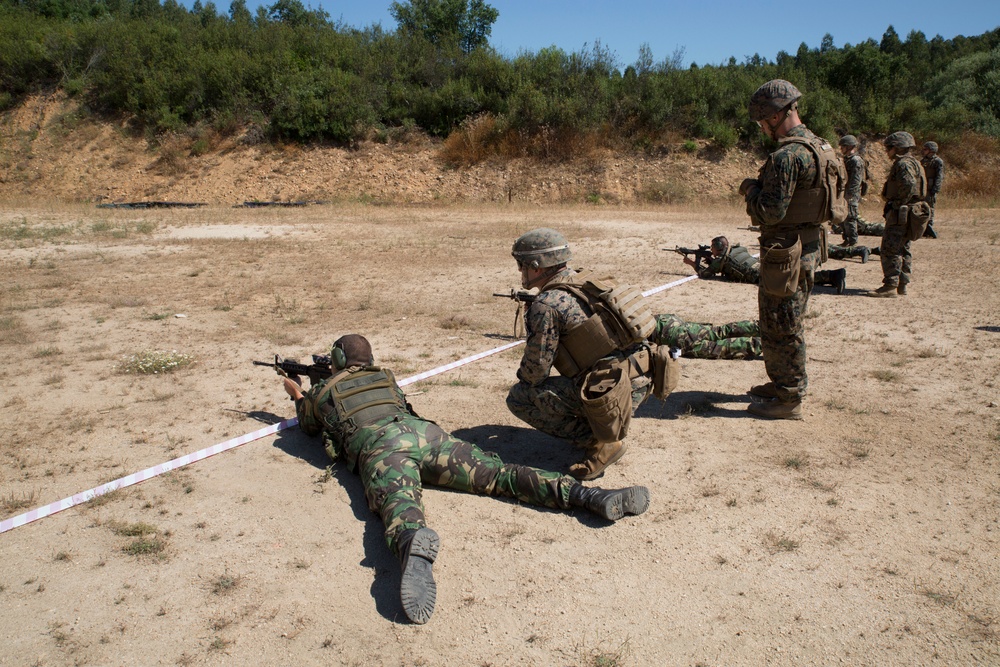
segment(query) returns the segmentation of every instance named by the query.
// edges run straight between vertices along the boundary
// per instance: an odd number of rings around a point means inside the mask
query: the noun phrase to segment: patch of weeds
[[[138,374],[159,374],[171,372],[187,366],[194,362],[194,358],[190,355],[179,353],[175,350],[167,352],[154,350],[135,353],[124,357],[118,366],[118,371],[127,374],[133,373]]]
[[[46,386],[52,386],[61,384],[64,380],[65,376],[59,373],[55,373],[44,378],[41,383]]]
[[[55,554],[54,560],[58,562],[72,562],[72,556],[69,552],[65,551],[60,551]]]
[[[850,447],[849,452],[854,458],[861,460],[867,459],[870,455],[871,451],[870,447],[860,444],[855,444]]]
[[[123,547],[122,551],[127,554],[135,556],[140,556],[161,555],[166,548],[167,544],[166,540],[159,536],[144,536],[136,538]]]
[[[235,642],[231,640],[227,640],[223,638],[216,636],[210,643],[208,647],[209,651],[223,651]]]
[[[143,536],[157,533],[159,529],[155,526],[144,522],[127,523],[127,522],[110,521],[106,525],[114,534],[127,537]]]
[[[826,502],[827,506],[835,507],[839,505],[839,500],[835,497],[830,497]]]
[[[473,388],[478,387],[478,383],[474,382],[474,381],[461,378],[455,378],[457,379],[450,380],[447,384],[447,386],[458,387],[469,387]]]
[[[598,648],[581,651],[581,663],[587,667],[623,667],[630,651],[630,638],[626,638],[617,648],[613,649]]]
[[[108,304],[112,309],[123,308],[132,308],[144,306],[148,303],[145,298],[139,296],[125,295],[120,295],[109,299]]]
[[[780,552],[792,552],[799,548],[800,544],[798,541],[783,535],[778,535],[772,532],[765,534],[765,543],[770,553],[774,554]]]
[[[920,592],[923,595],[929,599],[943,606],[953,606],[957,601],[957,596],[924,587]]]
[[[227,594],[239,587],[241,583],[241,577],[226,573],[217,577],[211,582],[210,589],[213,594],[218,595],[222,595]]]
[[[894,383],[897,382],[901,379],[901,375],[894,371],[886,369],[879,369],[871,371],[870,375],[874,378],[884,382]]]
[[[720,493],[719,489],[715,484],[711,484],[701,489],[700,495],[705,498],[713,497],[719,495]]]
[[[112,502],[123,500],[127,495],[126,489],[118,488],[96,496],[85,503],[88,508],[93,508],[102,506]]]
[[[468,329],[472,326],[470,322],[466,317],[459,315],[451,315],[448,317],[438,321],[438,326],[441,328],[447,330],[453,330]]]
[[[735,498],[728,498],[726,502],[726,506],[729,507],[736,507],[737,505],[737,499]]]
[[[691,416],[702,416],[711,413],[715,407],[712,401],[707,398],[685,404],[683,408],[683,413],[680,417]]]
[[[291,564],[294,569],[298,569],[303,570],[308,569],[311,565],[311,563],[302,559],[295,559]]]
[[[682,145],[682,149],[686,152],[691,153],[695,153],[698,149],[698,144],[693,140],[688,139]]]
[[[62,350],[57,347],[47,347],[35,350],[31,355],[35,358],[44,358],[56,356],[63,354]]]
[[[685,183],[679,180],[671,180],[667,181],[654,181],[647,184],[638,194],[641,200],[649,203],[666,204],[682,203],[690,199],[691,191]]]
[[[0,498],[0,505],[5,513],[11,513],[24,508],[34,506],[37,494],[34,489],[29,492],[23,492],[20,496],[16,496],[12,490],[7,496]]]
[[[800,469],[808,464],[808,458],[805,454],[788,455],[783,461],[784,467],[792,468],[797,470]]]
[[[25,342],[26,334],[24,322],[19,317],[13,316],[4,316],[0,318],[0,343],[9,343],[9,344]]]
[[[154,321],[158,321],[166,319],[171,315],[165,312],[166,313],[153,313],[146,316],[146,319]]]

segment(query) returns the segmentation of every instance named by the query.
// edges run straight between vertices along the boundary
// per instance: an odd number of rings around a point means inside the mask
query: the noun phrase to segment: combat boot
[[[896,291],[897,295],[903,296],[907,296],[907,286],[905,283],[901,283],[897,286]]]
[[[768,401],[759,403],[751,403],[747,408],[748,411],[756,416],[772,419],[802,420],[801,407],[801,401],[797,400],[790,402],[782,402],[777,399],[773,399]]]
[[[398,543],[402,569],[400,596],[404,612],[412,623],[423,624],[429,620],[433,612],[436,600],[436,584],[433,577],[432,565],[439,551],[439,537],[434,530],[426,527],[416,530],[412,529],[404,531],[400,534]]]
[[[752,396],[768,399],[773,399],[777,397],[777,390],[775,384],[772,382],[768,382],[763,384],[752,386],[750,390],[747,393]]]
[[[649,508],[650,496],[648,488],[641,486],[634,486],[621,489],[611,489],[607,490],[596,487],[588,488],[581,484],[576,484],[570,489],[569,502],[572,507],[581,507],[609,521],[616,521],[627,515],[640,515]]]
[[[602,475],[605,469],[622,458],[627,450],[627,446],[621,440],[604,443],[592,443],[585,447],[586,455],[584,459],[570,466],[569,474],[579,480],[587,481],[592,480]]]
[[[832,271],[830,275],[831,285],[835,287],[837,295],[841,295],[844,293],[846,285],[846,269],[842,268]]]
[[[885,284],[875,290],[869,291],[865,293],[865,296],[880,298],[896,298],[897,286]]]
[[[871,252],[868,247],[864,246],[858,246],[859,252],[861,259],[861,263],[864,264],[868,261]]]
[[[926,227],[926,228],[922,236],[925,238],[930,238],[937,239],[938,235],[933,227],[933,222]]]
[[[870,254],[874,256],[880,256],[880,246],[874,246],[876,247],[871,247],[869,250]]]

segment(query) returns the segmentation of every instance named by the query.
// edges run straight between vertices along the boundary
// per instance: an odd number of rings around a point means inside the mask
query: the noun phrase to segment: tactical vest
[[[883,188],[883,197],[896,208],[899,206],[911,203],[910,201],[901,201],[900,185],[896,179],[892,178],[892,171],[898,170],[902,170],[902,165],[903,161],[912,162],[920,179],[918,191],[916,195],[916,200],[922,200],[926,197],[927,187],[927,180],[923,168],[918,160],[912,155],[906,154],[898,158],[897,164],[893,166],[893,169]]]
[[[385,418],[408,412],[406,403],[391,371],[374,366],[345,370],[329,379],[325,393],[325,399],[316,405],[315,410],[327,428],[343,442],[359,428],[365,427]]]
[[[655,331],[656,321],[639,288],[628,285],[619,285],[611,278],[598,278],[593,271],[582,270],[572,275],[554,280],[547,284],[543,290],[559,289],[569,292],[581,300],[592,313],[588,319],[560,335],[554,366],[561,375],[572,378],[591,368],[597,360],[646,340]]]
[[[724,265],[723,266],[723,272],[726,277],[748,283],[757,283],[759,279],[759,261],[751,255],[745,247],[738,245],[734,245],[727,251]]]
[[[824,139],[815,136],[807,137],[792,136],[780,139],[782,145],[797,143],[808,147],[816,156],[816,179],[810,188],[797,187],[793,194],[781,226],[794,226],[817,225],[829,220],[838,225],[847,218],[848,210],[845,195],[847,179],[846,168],[833,147]]]

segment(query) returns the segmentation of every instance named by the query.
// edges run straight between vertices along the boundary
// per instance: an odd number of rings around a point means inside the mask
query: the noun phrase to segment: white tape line
[[[297,425],[297,417],[278,423],[152,467],[49,504],[11,518],[0,521],[0,534],[10,530],[88,501],[98,496],[127,487],[234,448]],[[517,340],[487,351],[473,355],[401,380],[398,384],[402,387],[446,372],[523,344],[525,340]],[[644,292],[645,297],[698,278],[696,274]]]
[[[127,487],[234,448],[297,425],[297,418],[293,418],[229,440],[141,471],[35,509],[14,517],[0,521],[0,534],[10,530],[88,501],[106,493]],[[524,343],[523,339],[435,368],[400,381],[399,385],[404,386],[440,374]]]

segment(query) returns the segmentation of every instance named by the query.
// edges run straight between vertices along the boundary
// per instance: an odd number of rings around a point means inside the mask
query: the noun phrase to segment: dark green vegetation
[[[78,98],[86,112],[102,118],[126,118],[149,135],[201,128],[224,134],[255,126],[258,139],[347,142],[365,138],[386,140],[415,128],[440,137],[453,136],[453,161],[473,161],[491,154],[563,157],[594,143],[652,150],[668,139],[706,138],[721,148],[763,141],[746,114],[746,100],[758,85],[771,78],[786,78],[804,90],[803,114],[813,129],[833,139],[838,131],[871,136],[905,128],[922,139],[953,140],[968,132],[1000,138],[1000,28],[976,37],[928,38],[915,31],[902,40],[890,25],[881,39],[835,49],[829,34],[817,49],[803,43],[795,54],[780,52],[773,61],[759,55],[721,65],[681,68],[682,52],[657,63],[648,47],[641,49],[637,61],[627,66],[599,43],[572,54],[554,47],[505,57],[488,46],[488,37],[498,12],[482,0],[414,0],[390,6],[398,28],[390,33],[378,25],[361,29],[331,21],[325,11],[308,9],[298,0],[280,0],[251,14],[244,0],[234,0],[226,13],[198,0],[190,10],[171,0],[7,0],[0,0],[0,110],[12,107],[27,94],[58,89]]]

